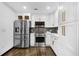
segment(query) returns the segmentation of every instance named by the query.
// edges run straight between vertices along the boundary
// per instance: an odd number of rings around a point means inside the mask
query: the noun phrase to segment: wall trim
[[[8,52],[13,49],[13,47],[9,49],[0,56],[3,56]]]

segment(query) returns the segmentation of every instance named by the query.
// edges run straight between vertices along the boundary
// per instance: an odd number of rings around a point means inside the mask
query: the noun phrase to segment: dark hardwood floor
[[[49,47],[44,48],[40,47],[32,47],[30,48],[13,48],[9,51],[2,55],[3,56],[55,56],[55,54],[51,48]]]

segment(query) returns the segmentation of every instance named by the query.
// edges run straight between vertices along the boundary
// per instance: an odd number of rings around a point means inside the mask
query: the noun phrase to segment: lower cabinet
[[[47,32],[45,38],[46,46],[50,46],[51,42],[51,33],[48,34]],[[31,33],[30,44],[31,46],[35,46],[35,33]]]
[[[47,33],[46,34],[46,38],[45,36],[46,42],[46,46],[50,46],[51,40],[51,33],[49,32]]]
[[[33,33],[31,33],[30,38],[31,36],[30,41],[30,46],[34,46],[35,44],[35,34]]]
[[[58,36],[57,36],[53,34],[52,36],[51,34],[51,38],[50,45],[52,49],[53,49],[55,45],[57,40],[58,40]]]
[[[66,29],[65,35],[64,37],[61,33],[60,35],[62,29],[59,29],[60,33],[59,31],[59,36],[57,40],[54,41],[54,45],[51,45],[54,47],[52,47],[54,51],[56,54],[56,55],[61,56],[77,56],[77,48],[78,50],[77,45],[77,24],[75,23],[70,23],[65,25],[66,27],[65,31]]]

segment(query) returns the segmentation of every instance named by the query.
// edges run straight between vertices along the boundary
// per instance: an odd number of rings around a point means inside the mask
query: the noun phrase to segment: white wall
[[[78,20],[77,27],[77,50],[78,52],[77,53],[79,57],[79,22]]]
[[[77,49],[78,53],[77,53],[79,57],[79,3],[77,3],[77,16],[76,14],[77,22]]]
[[[2,3],[0,3],[0,55],[1,55],[11,48],[13,47],[13,22],[15,19],[15,14],[12,12],[14,11],[12,11],[6,6]]]
[[[58,26],[59,24],[58,29],[58,33],[59,37],[58,40],[55,40],[54,47],[53,48],[55,52],[58,56],[73,56],[77,55],[77,26],[76,17],[76,13],[77,9],[75,8],[77,8],[77,4],[75,3],[60,3],[59,7],[60,6],[63,6],[66,13],[66,19],[65,17],[66,21],[63,25],[61,21],[62,19],[61,18],[61,14],[59,14],[59,19],[58,17],[59,22]],[[62,34],[62,28],[61,28],[64,24],[66,29],[66,31],[65,33],[67,34],[64,36]],[[62,13],[60,11],[62,11],[61,9],[59,12]]]

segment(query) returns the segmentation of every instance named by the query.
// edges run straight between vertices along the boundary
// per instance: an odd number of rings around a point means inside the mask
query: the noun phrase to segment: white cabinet
[[[53,49],[53,46],[56,40],[58,40],[58,34],[50,33],[52,32],[47,32],[46,35],[46,44],[47,46],[51,46]]]
[[[30,45],[33,46],[35,45],[35,34],[33,33],[31,33],[30,38]]]
[[[73,22],[77,19],[75,19],[77,16],[77,3],[66,3],[64,4],[63,2],[63,9],[61,10],[59,10],[58,15],[59,24],[62,24],[63,17],[64,15],[65,23]],[[61,4],[60,3],[60,5],[61,5]]]
[[[65,56],[70,55],[77,55],[77,29],[76,16],[75,18],[76,14],[76,6],[75,8],[76,5],[72,3],[68,4],[66,4],[64,5],[65,9],[64,7],[65,15],[65,19],[64,17],[65,21],[66,22],[61,21],[63,20],[62,17],[62,9],[59,13],[59,25],[58,30],[59,38],[55,43],[54,47],[54,51],[55,51],[57,55],[63,55],[63,56],[67,55]],[[62,26],[65,26],[65,34],[63,37],[62,32]],[[64,52],[63,53],[63,51],[64,51]]]
[[[35,21],[44,21],[45,23],[45,27],[51,27],[55,26],[53,27],[58,26],[58,22],[57,15],[55,18],[53,14],[49,14],[51,15],[47,14],[46,15],[44,14],[45,15],[34,14],[32,16],[31,14],[31,19],[32,27],[35,27]],[[54,22],[54,20],[55,20],[55,21]]]
[[[35,27],[35,16],[31,15],[31,27]]]
[[[58,25],[58,11],[56,11],[53,16],[53,23],[54,27],[57,27]]]
[[[77,14],[76,13],[77,9],[75,8],[77,8],[75,3],[65,3],[67,4],[63,4],[63,8],[65,9],[59,11],[59,17],[58,15],[59,21],[59,25],[58,30],[59,38],[56,42],[54,46],[54,51],[55,51],[57,55],[62,55],[64,56],[67,55],[65,56],[69,55],[67,56],[72,55],[77,55],[77,29],[76,20],[76,16]],[[65,26],[65,34],[63,37],[62,32],[62,26]],[[63,18],[63,13],[62,15],[63,11],[65,13],[64,16],[65,14],[64,19]],[[64,20],[65,18],[65,21],[62,20]],[[63,53],[63,51],[64,51],[64,52]]]
[[[46,15],[38,14],[32,14],[31,17],[31,21],[32,27],[35,27],[35,21],[40,21],[38,22],[43,21],[46,23],[47,16]]]
[[[58,34],[51,33],[53,34],[51,34],[51,38],[50,45],[53,50],[55,44],[58,39]]]
[[[58,12],[55,12],[57,13],[47,15],[47,19],[45,19],[46,25],[46,27],[57,27],[58,25]]]
[[[70,56],[77,55],[77,23],[75,22],[71,22],[73,23],[69,23],[65,24],[65,28],[66,26],[65,31],[65,36],[64,36],[61,34],[60,34],[62,31],[61,30],[63,29],[59,29],[59,34],[59,39],[55,41],[54,48],[53,48],[55,52],[57,55],[61,55],[62,57],[62,55],[64,56],[68,56],[72,55]],[[61,28],[60,26],[59,28]],[[63,53],[63,51],[64,51],[64,52]]]
[[[51,36],[50,38],[51,34],[52,33],[48,32],[46,34],[46,46],[50,46]]]
[[[46,45],[49,46],[53,46],[54,42],[54,41],[58,39],[57,34],[54,34],[50,32],[47,32],[46,35]]]
[[[49,15],[47,15],[45,21],[45,27],[53,27],[54,23],[53,14]]]
[[[77,3],[72,3],[70,4],[71,3],[67,4],[63,7],[65,7],[66,17],[65,15],[66,19],[66,22],[71,22],[77,20],[74,18],[78,15],[76,14],[77,12]]]

